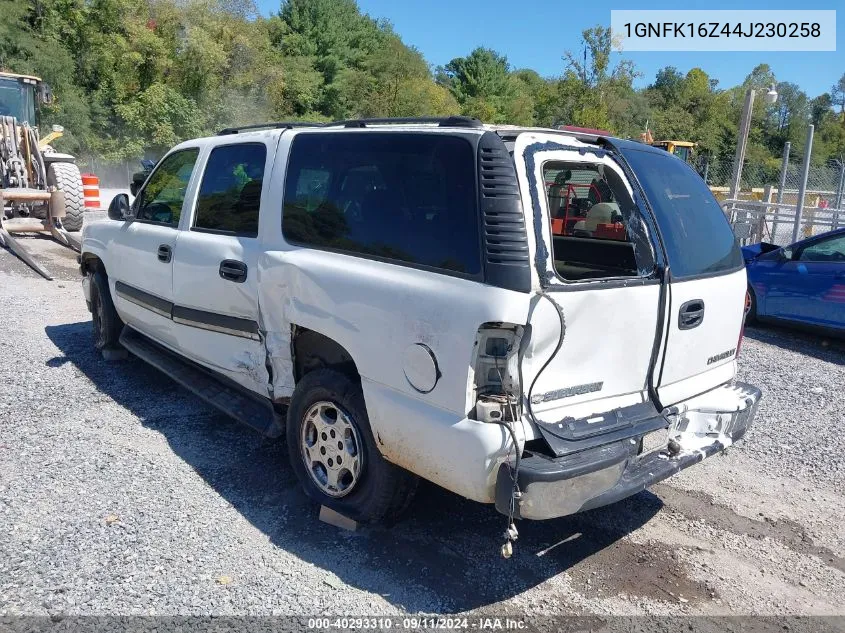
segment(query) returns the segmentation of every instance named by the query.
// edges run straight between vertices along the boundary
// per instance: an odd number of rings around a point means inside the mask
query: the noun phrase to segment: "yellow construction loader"
[[[687,141],[667,140],[665,141],[654,141],[649,144],[655,147],[661,148],[674,155],[680,158],[686,163],[690,163],[693,156],[693,150],[697,143]]]
[[[78,231],[82,228],[84,203],[81,175],[73,156],[55,151],[50,144],[62,135],[63,129],[55,125],[52,133],[40,139],[37,121],[40,104],[52,103],[52,94],[49,86],[37,77],[4,72],[0,72],[0,245],[5,246],[45,278],[52,279],[50,273],[33,258],[18,240],[12,237],[12,233],[47,233],[66,246],[79,250],[80,242],[70,231]]]

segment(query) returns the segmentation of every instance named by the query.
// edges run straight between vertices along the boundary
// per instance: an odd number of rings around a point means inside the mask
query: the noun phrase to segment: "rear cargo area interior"
[[[638,276],[638,270],[633,246],[625,229],[624,219],[614,193],[604,173],[605,166],[601,164],[554,161],[545,164],[543,168],[544,180],[551,218],[554,263],[556,271],[563,279],[575,281],[613,277]]]

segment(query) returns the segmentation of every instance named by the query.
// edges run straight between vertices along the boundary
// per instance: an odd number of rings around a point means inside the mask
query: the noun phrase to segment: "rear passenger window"
[[[544,164],[543,171],[551,218],[554,262],[557,273],[566,280],[581,280],[613,277],[636,276],[640,274],[633,246],[628,234],[622,208],[631,209],[630,199],[626,192],[621,193],[626,200],[618,200],[610,181],[622,182],[605,164],[554,161]]]
[[[473,149],[468,140],[443,134],[406,134],[399,132],[300,133],[293,141],[285,185],[283,223],[284,237],[292,243],[358,254],[473,275],[480,273],[479,225],[475,184],[475,163]]]
[[[266,159],[266,148],[263,142],[220,146],[213,149],[208,160],[199,191],[193,228],[195,230],[257,238],[260,200]]]

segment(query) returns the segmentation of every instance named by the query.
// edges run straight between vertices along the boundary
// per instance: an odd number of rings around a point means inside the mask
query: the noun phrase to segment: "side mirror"
[[[781,259],[785,261],[792,261],[794,257],[794,251],[790,248],[783,248],[780,252]]]
[[[118,194],[112,199],[107,212],[109,219],[119,221],[124,221],[130,218],[131,214],[128,194]]]
[[[40,103],[47,105],[52,104],[53,100],[53,95],[51,87],[47,84],[42,82],[38,85],[37,92],[37,96]]]

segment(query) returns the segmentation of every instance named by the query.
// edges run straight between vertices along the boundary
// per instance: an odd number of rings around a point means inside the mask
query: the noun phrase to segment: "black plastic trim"
[[[151,311],[185,325],[257,340],[261,339],[258,322],[249,319],[236,317],[175,305],[171,302],[119,281],[114,284],[118,295],[127,300]]]
[[[226,259],[221,262],[218,269],[219,275],[222,279],[236,283],[243,283],[247,280],[248,274],[248,266],[243,262],[238,260]]]
[[[555,422],[536,421],[538,429],[556,457],[561,457],[644,434],[649,432],[668,427],[669,422],[656,408],[651,401],[579,418],[567,417]],[[596,422],[597,418],[603,418],[602,422]]]
[[[480,137],[477,148],[479,209],[481,217],[483,258],[484,262],[485,280],[490,285],[521,292],[531,292],[531,270],[527,230],[515,166],[512,158],[500,137],[495,132],[487,132]]]
[[[705,314],[705,304],[703,300],[699,299],[695,299],[686,302],[681,305],[678,314],[678,326],[679,330],[687,330],[692,329],[698,326],[703,322]]]
[[[225,128],[216,134],[220,136],[237,134],[243,132],[264,129],[289,129],[307,127],[320,127],[325,124],[320,123],[298,122],[270,122]]]
[[[225,376],[186,358],[138,332],[130,326],[125,326],[121,334],[120,342],[126,349],[138,357],[161,371],[211,405],[233,418],[250,426],[267,437],[276,438],[284,433],[284,420],[275,411],[269,399],[247,389]]]
[[[622,152],[623,149],[630,148],[636,142],[607,137],[603,137],[598,141],[610,150],[632,188],[634,202],[641,210],[641,215],[652,238],[655,251],[655,271],[661,282],[661,287],[658,302],[658,319],[647,377],[647,387],[650,398],[659,410],[663,408],[657,389],[662,380],[662,373],[664,367],[665,347],[668,342],[669,327],[667,327],[669,316],[667,312],[670,308],[670,288],[673,278],[663,237],[653,209],[638,178]],[[637,143],[642,146],[644,151],[659,153],[665,150]],[[654,375],[659,362],[660,366],[658,380],[654,381]],[[664,353],[661,357],[661,349]]]
[[[673,274],[672,281],[676,283],[714,278],[730,275],[745,269],[744,259],[742,264],[738,264],[736,267],[717,271],[699,273],[691,275],[679,275]]]
[[[118,295],[126,300],[164,316],[171,318],[173,303],[124,283],[120,281],[115,281],[115,290]]]
[[[336,121],[324,124],[324,127],[342,126],[348,128],[365,128],[369,125],[381,125],[436,124],[441,127],[483,128],[483,123],[475,118],[463,116],[450,116],[448,117],[405,117],[383,118],[373,118],[353,119]]]
[[[254,239],[258,238],[258,231],[250,232],[239,232],[221,229],[202,228],[193,226],[188,229],[192,232],[226,236]]]
[[[616,277],[600,278],[551,284],[544,290],[549,293],[560,292],[568,292],[588,290],[595,290],[634,287],[657,285],[661,283],[660,279],[652,275],[648,277]]]
[[[252,320],[236,317],[179,306],[174,306],[172,310],[172,318],[176,322],[192,326],[250,338],[259,338],[259,330],[258,323]]]

